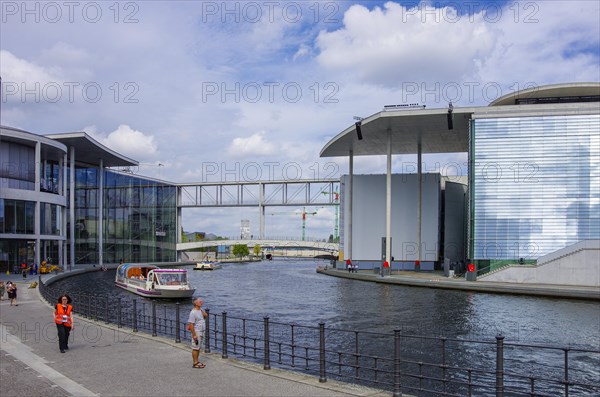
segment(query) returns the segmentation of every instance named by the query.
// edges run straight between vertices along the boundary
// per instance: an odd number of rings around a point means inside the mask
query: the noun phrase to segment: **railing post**
[[[326,363],[325,340],[325,324],[321,322],[319,325],[319,335],[320,343],[319,356],[320,370],[319,383],[323,383],[327,381],[326,374]]]
[[[109,324],[110,320],[109,319],[109,298],[107,294],[105,302],[106,303],[105,312],[105,323],[108,324]]]
[[[565,391],[564,396],[567,397],[569,396],[569,367],[568,354],[569,348],[565,348],[563,349],[564,353],[564,379]]]
[[[138,300],[134,299],[132,301],[133,308],[132,306],[133,314],[133,318],[132,316],[133,322],[133,326],[132,324],[133,332],[138,332],[137,315],[137,301]]]
[[[496,337],[497,344],[496,347],[496,397],[503,397],[504,387],[504,370],[503,365],[504,361],[503,348],[503,341],[505,337],[499,334]]]
[[[157,332],[156,315],[156,302],[152,301],[152,336],[157,336]]]
[[[227,312],[223,312],[222,315],[222,356],[223,360],[228,358],[228,353],[227,348],[228,350],[227,341]]]
[[[206,314],[207,314],[205,326],[205,351],[206,353],[210,353],[210,311],[209,309],[205,309]]]
[[[175,332],[176,336],[175,337],[175,341],[176,343],[180,343],[181,342],[180,333],[180,306],[179,302],[176,302],[176,315]]]
[[[394,386],[393,397],[402,397],[401,384],[401,330],[394,330]]]
[[[270,346],[269,323],[269,317],[264,317],[264,367],[263,365],[264,370],[269,370],[271,369],[270,362]]]
[[[117,308],[117,323],[119,329],[121,327],[122,317],[122,304],[121,297],[118,297]]]

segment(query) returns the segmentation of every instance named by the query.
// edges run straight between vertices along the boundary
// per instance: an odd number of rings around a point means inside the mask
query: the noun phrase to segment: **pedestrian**
[[[209,315],[202,309],[203,301],[200,297],[194,297],[193,302],[194,306],[191,311],[188,320],[188,329],[190,330],[192,338],[191,342],[193,363],[193,368],[204,368],[206,364],[200,363],[199,358],[200,350],[204,339],[205,325],[205,318]]]
[[[73,308],[71,304],[71,299],[68,295],[64,294],[58,298],[55,310],[55,322],[57,326],[60,353],[64,353],[69,349],[68,344],[69,335],[73,328],[72,312]]]
[[[0,301],[3,300],[4,293],[5,291],[5,287],[4,283],[0,280]]]
[[[349,273],[352,272],[352,263],[349,257],[348,259],[347,257],[346,261],[346,265]]]
[[[10,306],[18,306],[17,301],[17,285],[9,281],[7,283],[7,289],[8,297],[10,301]]]

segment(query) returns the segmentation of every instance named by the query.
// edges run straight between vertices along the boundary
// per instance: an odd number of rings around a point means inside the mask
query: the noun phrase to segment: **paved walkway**
[[[467,281],[462,278],[448,278],[439,273],[425,272],[413,272],[401,271],[390,276],[382,277],[370,271],[365,271],[357,273],[350,273],[346,270],[327,268],[318,268],[317,272],[333,276],[380,283],[434,288],[453,289],[493,293],[504,293],[522,295],[531,295],[596,300],[600,300],[600,289],[595,287],[524,283],[514,283],[483,281]]]
[[[69,344],[70,350],[63,354],[59,353],[56,328],[53,322],[52,308],[42,300],[37,289],[28,289],[29,283],[38,278],[28,276],[27,283],[15,276],[1,275],[0,280],[5,282],[9,279],[18,280],[18,306],[9,306],[7,299],[0,302],[0,395],[5,396],[180,396],[184,395],[203,396],[386,396],[390,394],[378,390],[329,380],[325,383],[319,383],[318,378],[293,372],[274,369],[265,372],[261,366],[232,359],[221,359],[219,354],[202,354],[200,359],[208,365],[203,369],[193,369],[189,344],[184,342],[177,344],[172,341],[106,325],[77,317]]]

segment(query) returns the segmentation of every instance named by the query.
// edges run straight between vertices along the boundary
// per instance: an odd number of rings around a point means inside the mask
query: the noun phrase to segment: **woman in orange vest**
[[[58,330],[59,348],[61,353],[65,353],[65,351],[69,349],[68,342],[69,334],[73,327],[72,312],[73,308],[70,304],[72,299],[68,295],[64,294],[59,297],[56,305],[55,316],[55,321]]]

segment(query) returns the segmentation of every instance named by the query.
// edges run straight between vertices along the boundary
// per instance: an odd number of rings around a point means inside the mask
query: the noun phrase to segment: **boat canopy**
[[[154,265],[127,264],[123,264],[117,269],[117,273],[118,277],[123,278],[130,278],[134,276],[138,277],[143,274],[146,276],[149,270],[158,269],[158,267]]]

